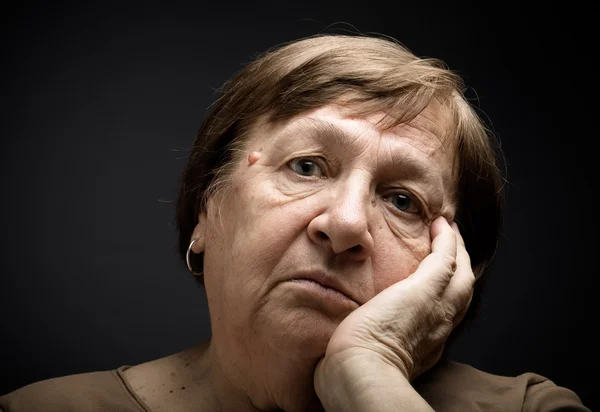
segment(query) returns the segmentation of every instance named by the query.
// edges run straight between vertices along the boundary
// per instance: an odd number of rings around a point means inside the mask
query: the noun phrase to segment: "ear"
[[[206,235],[207,223],[206,211],[204,211],[199,214],[198,222],[193,231],[190,241],[193,239],[198,238],[198,239],[193,245],[191,251],[196,254],[204,252],[205,248]]]

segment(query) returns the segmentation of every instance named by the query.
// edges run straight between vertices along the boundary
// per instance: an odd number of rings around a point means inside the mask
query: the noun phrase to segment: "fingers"
[[[425,282],[432,286],[432,291],[440,296],[442,296],[454,273],[456,266],[457,244],[457,238],[456,234],[445,218],[440,216],[434,220],[431,227],[432,245],[432,251],[420,264],[416,271],[409,277],[418,282]]]
[[[456,249],[457,245],[455,232],[444,217],[440,216],[433,221],[431,226],[432,248],[432,252],[440,255],[438,256],[447,259],[448,264],[454,269],[455,265]]]
[[[455,222],[454,222],[452,225],[457,241],[456,270],[445,291],[442,300],[446,302],[448,314],[454,319],[454,326],[458,325],[466,313],[472,298],[475,281],[475,277],[471,265],[470,258],[466,249],[464,241]]]

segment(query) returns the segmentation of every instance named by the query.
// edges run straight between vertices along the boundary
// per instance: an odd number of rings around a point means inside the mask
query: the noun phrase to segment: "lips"
[[[320,271],[306,271],[302,272],[296,273],[287,280],[292,281],[306,280],[314,282],[326,288],[332,289],[342,294],[347,298],[355,303],[360,306],[356,299],[347,287],[340,282],[337,278]]]

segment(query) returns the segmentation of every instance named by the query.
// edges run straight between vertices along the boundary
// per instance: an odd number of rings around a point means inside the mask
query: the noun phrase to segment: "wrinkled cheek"
[[[414,238],[396,238],[395,242],[385,247],[378,247],[373,257],[374,267],[374,284],[375,292],[377,293],[397,282],[401,281],[405,279],[415,272],[421,262],[430,252],[430,240],[428,236],[422,236]]]
[[[390,230],[398,240],[406,245],[410,249],[419,249],[419,242],[423,242],[423,239],[429,237],[430,228],[424,223],[422,219],[399,219],[386,216]]]

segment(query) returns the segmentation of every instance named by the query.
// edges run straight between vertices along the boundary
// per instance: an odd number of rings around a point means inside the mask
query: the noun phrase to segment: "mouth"
[[[350,301],[360,307],[360,305],[345,286],[336,278],[329,275],[323,272],[302,272],[287,280],[294,283],[311,289],[331,299],[340,300],[340,299]]]

